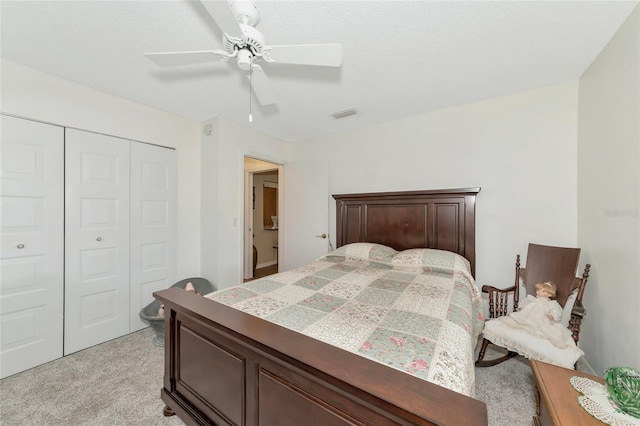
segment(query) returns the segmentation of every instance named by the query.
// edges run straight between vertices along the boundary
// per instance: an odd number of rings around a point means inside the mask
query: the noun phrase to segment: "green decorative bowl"
[[[629,367],[611,367],[604,372],[604,380],[608,391],[611,398],[622,411],[636,418],[640,418],[640,371]]]

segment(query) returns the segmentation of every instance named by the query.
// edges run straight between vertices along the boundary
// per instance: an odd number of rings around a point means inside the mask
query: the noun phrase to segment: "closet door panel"
[[[138,318],[140,310],[153,301],[153,291],[164,289],[176,282],[175,272],[176,244],[176,163],[174,150],[141,143],[131,143],[131,291],[130,295],[131,309],[130,316],[131,332],[149,326]]]
[[[0,242],[0,379],[61,357],[63,350],[63,195],[64,139],[63,128],[13,117],[2,116],[2,136],[0,144]]]
[[[65,221],[65,330],[64,351],[65,355],[108,340],[127,334],[129,329],[129,228],[130,142],[119,138],[66,128]]]

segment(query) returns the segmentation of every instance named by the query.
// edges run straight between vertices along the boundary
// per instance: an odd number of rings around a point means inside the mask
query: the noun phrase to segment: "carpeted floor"
[[[84,350],[4,379],[0,381],[0,424],[9,426],[46,425],[183,425],[177,417],[166,418],[161,414],[164,405],[160,399],[163,371],[163,348],[152,345],[153,330],[148,328]]]
[[[7,426],[56,425],[110,425],[180,425],[184,424],[176,417],[165,418],[162,414],[163,404],[160,398],[163,370],[163,349],[152,344],[153,331],[148,328],[79,352],[7,378],[0,380],[0,423]],[[517,357],[495,367],[476,369],[476,397],[487,404],[490,426],[509,426],[530,425],[535,410],[533,378],[527,360]]]
[[[494,426],[529,426],[533,424],[533,417],[535,413],[535,398],[534,394],[535,382],[528,361],[524,358],[519,356],[492,367],[476,368],[476,398],[484,402],[487,406],[489,425]],[[489,347],[486,354],[486,359],[493,359],[495,354]]]

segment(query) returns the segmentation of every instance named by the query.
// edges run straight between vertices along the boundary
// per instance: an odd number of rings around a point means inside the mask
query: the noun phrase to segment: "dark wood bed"
[[[177,414],[186,424],[253,425],[392,425],[487,425],[486,405],[482,402],[232,308],[173,287],[153,294],[165,304],[165,375],[161,396],[166,405],[164,415]],[[398,250],[421,247],[449,250],[460,254],[469,260],[475,272],[475,198],[480,188],[336,195],[337,247],[354,242],[373,242],[390,246]]]

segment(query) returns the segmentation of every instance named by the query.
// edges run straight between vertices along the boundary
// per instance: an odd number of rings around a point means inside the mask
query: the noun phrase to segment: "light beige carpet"
[[[183,425],[177,417],[165,418],[162,414],[163,404],[160,398],[163,372],[163,349],[152,344],[153,331],[149,328],[84,350],[4,379],[0,381],[0,424],[8,426],[37,425]]]

